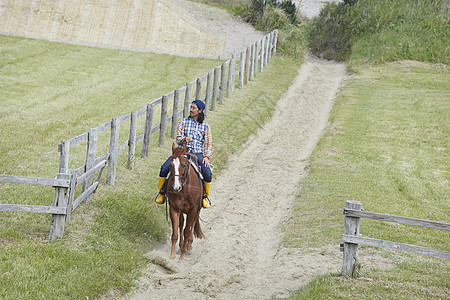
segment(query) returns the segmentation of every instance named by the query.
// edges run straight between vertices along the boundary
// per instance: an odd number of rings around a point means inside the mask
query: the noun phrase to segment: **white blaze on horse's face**
[[[181,191],[182,187],[180,180],[180,176],[179,171],[180,162],[179,158],[175,158],[173,161],[174,167],[174,179],[173,190],[174,192],[178,192]]]

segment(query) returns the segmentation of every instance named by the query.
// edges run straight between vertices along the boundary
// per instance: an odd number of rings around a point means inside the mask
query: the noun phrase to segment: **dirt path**
[[[309,58],[301,69],[294,83],[278,103],[274,117],[246,146],[242,152],[232,158],[227,169],[213,183],[212,193],[213,207],[201,213],[203,230],[207,237],[203,240],[195,239],[193,254],[184,262],[175,262],[178,273],[169,274],[161,267],[151,264],[146,275],[141,280],[138,290],[125,297],[125,299],[266,299],[274,296],[282,297],[309,281],[313,275],[338,271],[341,263],[341,255],[337,246],[327,253],[300,254],[300,250],[282,248],[279,244],[282,235],[280,231],[290,213],[299,180],[306,175],[307,160],[327,124],[328,116],[336,93],[345,73],[345,65]],[[160,255],[160,259],[169,258],[169,244],[163,249],[151,255]]]

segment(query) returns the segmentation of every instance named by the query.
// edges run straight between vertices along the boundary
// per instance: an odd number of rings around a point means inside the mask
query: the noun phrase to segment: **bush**
[[[320,57],[334,60],[343,61],[347,59],[350,53],[353,37],[349,27],[347,23],[350,18],[348,6],[341,4],[327,3],[320,13],[318,17],[315,17],[307,28],[306,36],[311,53]]]
[[[297,25],[299,21],[295,4],[290,0],[279,2],[276,0],[252,0],[251,5],[249,6],[246,14],[242,16],[258,30],[266,31],[270,31],[276,28],[281,28],[288,24],[292,24]]]
[[[279,8],[270,7],[265,9],[263,13],[260,18],[256,19],[253,24],[255,28],[267,32],[271,31],[277,28],[281,28],[291,23],[287,15]]]
[[[286,24],[285,26],[279,29],[279,32],[277,44],[277,53],[283,56],[294,58],[298,61],[301,61],[306,53],[307,48],[304,27],[300,27],[292,24]]]
[[[318,16],[312,20],[307,32],[307,38],[312,53],[321,57],[341,61],[350,60],[354,63],[366,62],[377,63],[388,61],[403,60],[407,59],[443,63],[448,63],[449,58],[447,46],[449,42],[449,17],[448,10],[443,0],[413,2],[406,0],[392,0],[384,1],[370,0],[360,1],[349,0],[338,4],[327,4]]]

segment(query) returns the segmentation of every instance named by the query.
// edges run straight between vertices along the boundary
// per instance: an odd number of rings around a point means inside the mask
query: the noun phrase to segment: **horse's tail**
[[[205,237],[201,229],[199,217],[198,217],[195,223],[194,228],[194,236],[197,238],[201,239]]]

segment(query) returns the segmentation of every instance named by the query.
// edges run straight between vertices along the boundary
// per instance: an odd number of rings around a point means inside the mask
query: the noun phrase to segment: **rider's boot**
[[[211,186],[211,182],[205,182],[205,187],[204,185],[206,196],[208,197],[203,198],[202,203],[203,208],[210,208],[211,204],[208,198],[210,192]]]
[[[164,193],[163,189],[162,191],[166,178],[164,177],[159,177],[158,181],[158,185],[159,193],[155,201],[158,204],[163,204],[165,200],[165,195],[161,193]]]

